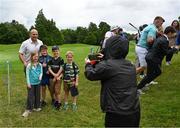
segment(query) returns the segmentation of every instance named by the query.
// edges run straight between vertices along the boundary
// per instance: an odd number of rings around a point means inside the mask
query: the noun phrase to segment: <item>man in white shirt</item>
[[[32,29],[30,32],[30,38],[26,40],[23,42],[22,43],[19,50],[19,57],[25,68],[30,61],[31,55],[31,53],[32,53],[36,51],[39,52],[39,49],[42,44],[43,46],[43,42],[42,41],[38,39],[38,31],[36,29]]]
[[[105,34],[104,40],[102,46],[102,48],[105,48],[106,40],[113,36],[117,35],[119,31],[119,28],[121,27],[117,26],[112,26],[110,31],[107,31]]]

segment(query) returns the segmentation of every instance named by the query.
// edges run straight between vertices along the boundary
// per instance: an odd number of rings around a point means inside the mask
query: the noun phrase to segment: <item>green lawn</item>
[[[20,62],[18,58],[18,52],[20,44],[15,45],[0,45],[0,127],[14,127],[12,126],[21,127],[40,127],[53,126],[51,127],[59,126],[64,127],[62,126],[85,127],[89,126],[92,127],[104,127],[104,114],[100,111],[99,100],[100,82],[92,82],[85,79],[84,74],[84,59],[90,50],[90,48],[96,46],[85,45],[81,44],[65,45],[60,46],[61,51],[61,55],[64,59],[66,51],[71,50],[75,53],[75,62],[79,65],[80,71],[80,77],[79,88],[80,94],[78,98],[78,112],[72,112],[71,108],[67,111],[57,111],[52,108],[50,104],[50,99],[48,91],[47,96],[48,106],[44,108],[42,112],[34,112],[25,120],[21,115],[25,108],[26,98],[26,87],[25,78],[23,72],[23,66]],[[141,127],[152,127],[156,126],[161,127],[180,127],[180,99],[180,86],[179,82],[180,70],[180,53],[174,56],[171,66],[162,65],[163,73],[157,80],[160,84],[152,86],[148,92],[140,97],[141,103]],[[7,76],[7,68],[6,61],[8,60],[10,61],[11,85],[11,103],[12,104],[8,105],[7,91]],[[131,43],[128,57],[133,63],[135,58],[134,51],[134,43]],[[51,50],[49,46],[49,52],[51,55]]]

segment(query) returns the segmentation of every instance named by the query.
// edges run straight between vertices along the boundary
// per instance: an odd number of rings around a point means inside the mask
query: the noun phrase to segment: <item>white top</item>
[[[20,54],[21,52],[24,56],[25,61],[29,63],[30,61],[31,53],[35,52],[35,51],[39,52],[40,46],[44,44],[43,43],[41,40],[37,39],[37,42],[32,42],[31,38],[30,38],[26,40],[21,44],[19,51]]]
[[[115,34],[113,32],[109,31],[105,33],[105,37],[103,43],[102,48],[105,48],[105,46],[107,39],[108,39],[113,36],[115,36]]]

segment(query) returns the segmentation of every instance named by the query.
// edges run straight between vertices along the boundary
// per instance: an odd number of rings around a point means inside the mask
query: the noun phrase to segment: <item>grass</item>
[[[57,111],[52,108],[50,104],[50,99],[48,91],[47,94],[47,98],[48,106],[44,108],[42,112],[34,112],[26,119],[22,118],[21,115],[25,108],[26,98],[27,93],[25,83],[26,85],[25,78],[23,72],[23,66],[18,58],[18,52],[20,44],[14,45],[0,45],[0,127],[47,127],[45,126],[52,127],[58,126],[61,127],[67,126],[66,127],[104,127],[104,114],[100,111],[99,100],[100,85],[99,81],[93,82],[87,80],[84,76],[84,59],[88,53],[91,47],[95,47],[90,45],[76,44],[71,45],[69,44],[61,46],[61,55],[64,59],[66,51],[71,50],[75,53],[75,62],[79,65],[80,71],[80,77],[79,88],[80,94],[78,98],[78,111],[73,113],[71,109],[67,111]],[[152,86],[148,92],[140,97],[141,103],[141,127],[180,127],[180,108],[179,110],[180,102],[179,103],[180,95],[180,81],[179,83],[180,69],[179,63],[180,55],[178,54],[173,57],[172,65],[168,66],[162,65],[163,72],[161,76],[156,80],[160,84]],[[11,78],[11,103],[12,104],[8,105],[7,90],[7,84],[6,80],[7,70],[6,60],[10,60]],[[134,52],[134,43],[131,43],[128,58],[133,62],[135,57]],[[49,54],[51,52],[49,46]]]

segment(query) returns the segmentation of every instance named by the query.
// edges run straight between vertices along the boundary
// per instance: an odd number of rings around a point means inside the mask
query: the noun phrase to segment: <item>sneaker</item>
[[[73,104],[72,105],[72,110],[75,111],[77,110],[77,105]]]
[[[35,108],[32,110],[38,112],[42,110],[41,108]]]
[[[152,81],[148,84],[150,84],[154,85],[158,84],[158,82]]]
[[[30,110],[25,110],[25,112],[21,115],[24,117],[28,117],[31,112]]]
[[[166,65],[168,66],[172,63],[169,61],[165,63],[167,64]]]
[[[54,105],[55,109],[59,110],[61,106],[61,105],[62,104],[57,101],[55,101]]]
[[[41,102],[41,107],[45,107],[47,104],[43,99]]]
[[[147,84],[140,90],[145,91],[149,90],[150,84]]]
[[[144,94],[146,94],[140,89],[138,89],[137,92],[137,94],[141,95]]]
[[[63,108],[64,110],[68,110],[68,106],[69,108],[68,104],[64,104]]]
[[[141,75],[139,76],[142,80],[143,79],[145,75]]]

